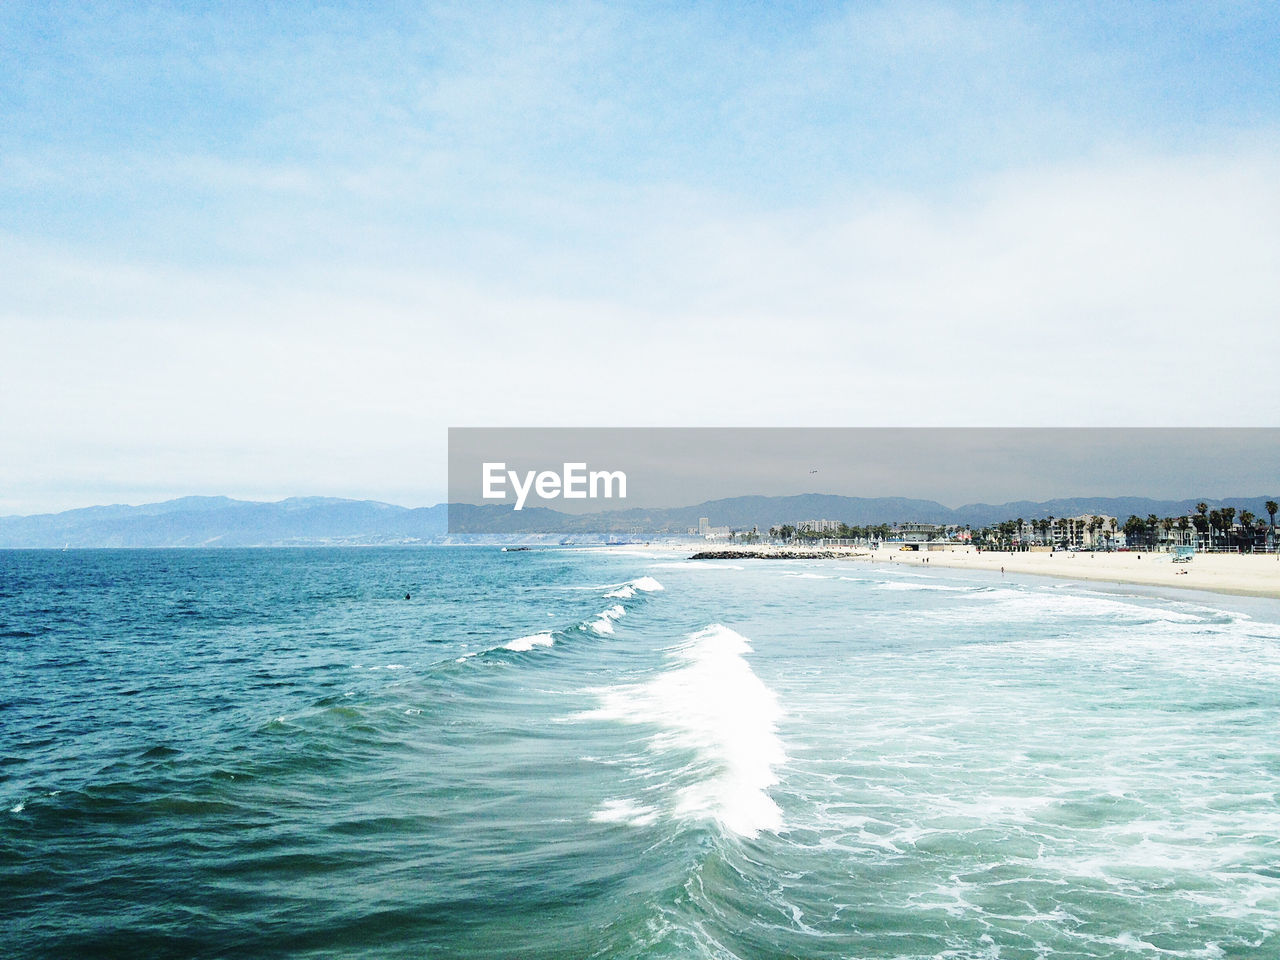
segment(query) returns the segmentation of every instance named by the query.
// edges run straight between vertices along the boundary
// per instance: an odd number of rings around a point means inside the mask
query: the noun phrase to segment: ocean
[[[1273,958],[1280,955],[1280,603],[848,561],[689,562],[678,554],[558,549],[382,549],[0,551],[0,952],[7,958],[1075,958]]]

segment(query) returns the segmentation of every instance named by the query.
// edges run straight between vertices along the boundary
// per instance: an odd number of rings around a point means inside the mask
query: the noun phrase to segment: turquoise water
[[[948,957],[953,958],[1276,957],[1280,945],[1280,604],[1187,596],[1180,599],[1069,583],[831,561],[697,564],[644,554],[442,549],[0,552],[0,937],[5,957]]]

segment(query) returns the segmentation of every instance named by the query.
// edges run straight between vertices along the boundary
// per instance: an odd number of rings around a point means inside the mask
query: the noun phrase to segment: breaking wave
[[[646,743],[650,752],[665,755],[692,753],[694,760],[683,765],[667,785],[671,791],[670,813],[679,819],[712,820],[731,833],[747,837],[782,829],[782,812],[767,791],[778,780],[773,769],[786,758],[777,730],[781,712],[776,695],[752,670],[744,655],[752,650],[747,637],[717,623],[695,633],[668,654],[673,666],[647,682],[607,688],[600,692],[601,707],[582,716],[659,727]],[[632,820],[627,814],[638,810],[648,814],[650,804],[617,799],[596,817]]]

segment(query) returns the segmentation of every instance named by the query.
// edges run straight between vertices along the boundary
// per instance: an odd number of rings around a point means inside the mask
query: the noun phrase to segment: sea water
[[[677,555],[554,549],[424,549],[0,552],[0,953],[7,957],[171,957],[1274,958],[1280,951],[1280,607],[1275,603],[849,561],[689,562]]]

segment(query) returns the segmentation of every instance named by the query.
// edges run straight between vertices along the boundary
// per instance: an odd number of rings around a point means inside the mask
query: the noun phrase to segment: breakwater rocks
[[[813,559],[848,559],[859,555],[848,551],[826,550],[792,551],[755,551],[720,550],[694,553],[689,559],[694,560],[733,560],[752,559],[775,560]]]

